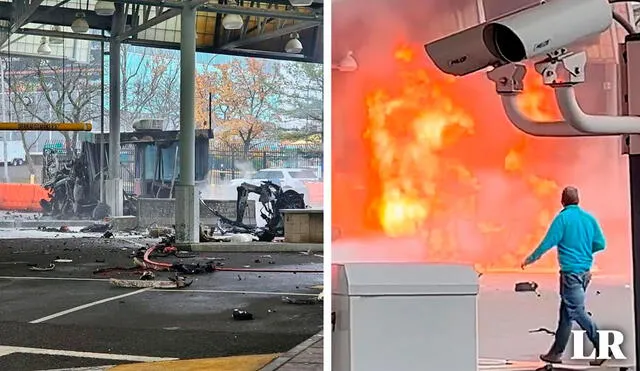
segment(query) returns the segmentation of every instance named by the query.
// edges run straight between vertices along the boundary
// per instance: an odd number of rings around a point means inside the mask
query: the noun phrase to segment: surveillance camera
[[[425,45],[426,52],[441,71],[452,75],[463,76],[488,67],[524,61],[524,60],[551,53],[577,41],[599,34],[607,29],[612,23],[612,10],[608,0],[550,0],[512,13],[499,18],[459,32]]]

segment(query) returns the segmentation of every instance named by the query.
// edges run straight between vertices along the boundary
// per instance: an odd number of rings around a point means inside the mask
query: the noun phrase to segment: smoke
[[[627,161],[621,154],[618,138],[535,138],[519,133],[506,118],[493,86],[482,73],[455,80],[451,91],[446,92],[474,118],[473,135],[463,136],[438,154],[461,163],[472,172],[479,185],[475,197],[473,212],[450,211],[444,222],[447,228],[457,231],[456,251],[452,259],[462,257],[489,262],[524,245],[530,250],[535,248],[550,219],[560,208],[559,200],[562,187],[572,184],[580,189],[583,207],[593,213],[602,222],[609,248],[597,258],[597,265],[603,271],[629,272],[630,236]],[[417,233],[415,237],[399,240],[375,239],[380,233],[380,226],[371,208],[382,181],[371,167],[371,151],[363,137],[367,130],[366,95],[374,89],[383,88],[391,94],[398,94],[407,65],[401,67],[394,56],[398,46],[406,43],[419,45],[477,23],[471,8],[478,2],[470,0],[458,0],[450,2],[410,0],[350,0],[333,4],[333,54],[337,59],[351,49],[360,67],[356,73],[333,73],[333,222],[344,238],[367,238],[364,242],[335,243],[335,259],[388,260],[407,259],[424,260],[431,259],[429,251],[433,248],[433,240],[423,237],[427,232]],[[603,88],[604,74],[596,69],[588,74],[588,82],[578,88],[577,96],[586,112],[604,114],[607,109]],[[453,178],[442,181],[440,191],[448,202],[454,202],[459,181]],[[520,153],[522,167],[517,171],[505,171],[505,155],[515,148]],[[443,79],[423,53],[415,57],[410,66],[424,68],[434,78]],[[488,235],[477,232],[477,224],[487,222],[504,227],[506,232]],[[518,264],[516,258],[508,264]],[[529,237],[534,228],[536,236]]]
[[[197,185],[200,195],[202,199],[223,200],[236,200],[237,194],[236,185],[230,185],[231,175],[225,172],[224,178],[220,177],[213,184],[209,182],[204,182]],[[236,179],[245,179],[251,176],[256,171],[250,161],[235,161]],[[214,169],[210,169],[205,179],[213,179]]]

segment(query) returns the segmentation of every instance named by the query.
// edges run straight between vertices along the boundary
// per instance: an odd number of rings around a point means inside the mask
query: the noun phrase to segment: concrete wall
[[[138,200],[138,228],[145,228],[155,223],[159,226],[170,226],[175,224],[175,199],[166,199],[142,198]],[[216,210],[229,219],[235,220],[236,216],[236,200],[204,200],[207,205],[212,209]],[[213,225],[217,223],[218,219],[212,212],[200,204],[200,223],[206,225]],[[249,225],[256,225],[255,201],[249,200],[248,205],[245,211],[243,222]]]

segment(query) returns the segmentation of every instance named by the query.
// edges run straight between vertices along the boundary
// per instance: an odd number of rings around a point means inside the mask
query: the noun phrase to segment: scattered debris
[[[105,263],[105,259],[103,258],[99,258],[94,261],[97,263]]]
[[[148,236],[152,238],[168,237],[172,235],[174,233],[173,229],[154,226],[148,229]]]
[[[31,271],[53,271],[55,268],[55,264],[51,263],[48,267],[38,267],[38,265],[37,264],[33,265],[28,269]]]
[[[193,282],[193,280],[187,280],[183,277],[169,277],[169,280],[132,280],[111,278],[109,281],[113,286],[125,288],[144,288],[167,289],[177,289],[184,288],[190,286]]]
[[[534,292],[539,297],[541,296],[537,290],[539,286],[536,282],[531,281],[529,282],[520,282],[515,284],[515,291],[518,292]]]
[[[155,276],[153,272],[149,271],[144,271],[140,277],[139,279],[142,280],[151,280],[155,279]]]
[[[254,319],[253,314],[250,313],[246,311],[237,309],[233,310],[232,318],[237,321],[253,320]]]
[[[318,303],[318,299],[316,298],[292,298],[288,297],[284,296],[286,297],[282,297],[282,301],[285,303],[291,304],[302,305],[313,305]]]
[[[533,330],[529,330],[529,333],[537,333],[542,332],[551,335],[555,336],[556,332],[543,327]]]
[[[102,238],[113,238],[114,236],[114,234],[110,231],[106,231],[102,236]]]
[[[80,232],[91,233],[89,232],[98,233],[103,233],[111,230],[112,226],[110,224],[106,223],[95,223],[93,224],[85,227],[80,230]]]
[[[71,259],[64,259],[58,258],[53,261],[55,263],[71,263],[74,261]]]
[[[57,228],[53,227],[39,226],[38,225],[37,230],[45,232],[60,232],[67,233],[71,232],[71,231],[68,226],[62,226]]]

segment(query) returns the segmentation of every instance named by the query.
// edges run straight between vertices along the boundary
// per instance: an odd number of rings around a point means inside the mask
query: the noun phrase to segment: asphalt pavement
[[[107,280],[111,277],[136,279],[139,274],[125,271],[94,274],[95,269],[109,267],[132,267],[131,254],[147,241],[131,235],[126,240],[63,234],[55,238],[25,239],[0,238],[0,371],[22,371],[121,364],[149,360],[201,358],[285,352],[322,329],[322,304],[295,305],[284,302],[282,297],[299,298],[313,298],[320,292],[317,286],[322,284],[322,273],[217,272],[191,276],[195,281],[189,288],[177,290],[131,289],[112,287]],[[224,267],[275,269],[303,269],[322,270],[322,258],[294,253],[288,254],[229,253],[225,254],[201,253],[195,259],[181,259],[185,262],[222,260]],[[30,265],[46,266],[57,258],[73,260],[68,263],[57,263],[54,271],[36,272],[28,270]],[[254,321],[233,321],[232,309],[246,310],[254,315]],[[172,263],[180,259],[168,257],[157,259]],[[158,277],[166,277],[169,273],[158,273]]]

